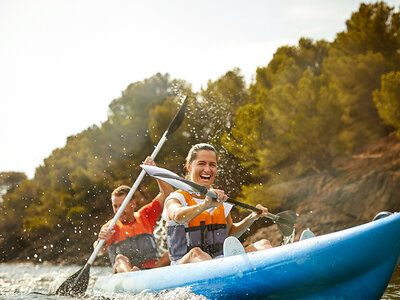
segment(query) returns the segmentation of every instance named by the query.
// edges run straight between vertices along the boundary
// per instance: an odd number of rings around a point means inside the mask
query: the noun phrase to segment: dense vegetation
[[[227,190],[229,195],[252,204],[261,203],[271,208],[278,207],[286,195],[274,194],[269,188],[272,184],[310,173],[330,172],[330,163],[335,157],[352,154],[374,141],[400,128],[400,13],[382,2],[368,5],[362,4],[346,23],[348,29],[339,33],[333,42],[300,39],[298,45],[280,47],[266,67],[258,67],[254,81],[247,87],[239,69],[231,70],[198,93],[192,93],[190,84],[182,80],[170,79],[168,74],[157,74],[143,81],[130,84],[119,98],[110,102],[108,119],[100,126],[93,126],[74,136],[69,137],[64,148],[57,149],[37,168],[33,179],[27,179],[24,173],[8,172],[0,173],[0,190],[3,199],[0,203],[0,261],[7,261],[32,243],[40,241],[44,247],[63,255],[74,235],[90,245],[103,221],[111,216],[110,193],[119,184],[132,185],[140,171],[139,164],[151,153],[179,106],[179,94],[188,94],[190,99],[184,123],[163,147],[156,160],[159,165],[182,175],[185,156],[191,145],[200,142],[210,142],[220,151],[220,174],[217,186]],[[138,196],[148,201],[157,190],[154,181],[146,177]],[[40,260],[38,255],[29,259]]]

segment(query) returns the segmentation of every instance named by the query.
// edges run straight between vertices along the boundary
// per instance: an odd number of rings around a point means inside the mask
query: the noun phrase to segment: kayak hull
[[[101,277],[96,281],[94,289],[101,291],[136,294],[144,291],[155,292],[182,287],[187,287],[193,292],[211,299],[246,299],[250,298],[269,299],[379,299],[384,292],[399,260],[400,250],[400,213],[398,213],[363,225],[270,249],[246,254],[197,263],[173,266],[136,272],[117,274]]]

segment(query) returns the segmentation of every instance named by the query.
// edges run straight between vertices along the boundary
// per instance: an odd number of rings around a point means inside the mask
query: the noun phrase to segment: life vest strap
[[[157,246],[155,239],[154,234],[145,233],[130,237],[126,237],[126,239],[117,243],[113,243],[107,248],[111,262],[113,266],[115,262],[115,258],[119,253],[129,258],[131,264],[141,268],[142,264],[150,260],[158,258]]]
[[[191,232],[199,230],[203,231],[205,229],[209,230],[207,231],[212,231],[220,229],[224,229],[227,228],[226,224],[210,224],[206,225],[201,224],[200,226],[190,227],[186,227],[185,230],[187,232]]]

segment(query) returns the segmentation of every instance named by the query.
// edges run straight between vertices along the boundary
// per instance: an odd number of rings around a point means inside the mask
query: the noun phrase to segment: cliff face
[[[284,191],[288,195],[284,209],[293,210],[299,215],[296,224],[296,241],[304,229],[309,228],[317,235],[325,234],[354,226],[371,221],[376,214],[382,211],[400,212],[400,141],[395,134],[392,134],[355,156],[339,158],[332,163],[333,172],[321,174],[300,178],[274,186],[273,189]],[[276,226],[271,226],[267,228],[260,228],[256,233],[246,240],[246,244],[261,238],[268,238],[274,246],[281,245],[282,236]]]

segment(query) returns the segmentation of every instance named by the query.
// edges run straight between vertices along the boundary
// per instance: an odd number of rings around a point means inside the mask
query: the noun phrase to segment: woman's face
[[[188,170],[190,175],[190,179],[194,182],[205,186],[208,188],[210,188],[217,174],[217,158],[215,152],[210,150],[201,150],[197,152],[196,158],[192,162],[192,163],[188,165]]]

